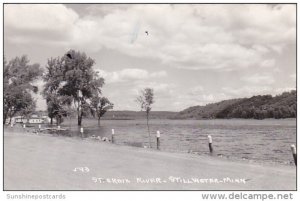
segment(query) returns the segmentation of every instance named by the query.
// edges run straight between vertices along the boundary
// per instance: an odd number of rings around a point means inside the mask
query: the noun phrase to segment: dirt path
[[[5,132],[4,143],[5,152],[4,159],[4,189],[7,190],[296,190],[296,168],[292,166],[271,166],[228,161],[220,158],[177,153],[170,153],[140,148],[113,145],[108,143],[62,137],[55,137],[46,135],[40,136],[21,133],[13,133]],[[74,172],[75,167],[87,167],[89,171],[77,169]]]

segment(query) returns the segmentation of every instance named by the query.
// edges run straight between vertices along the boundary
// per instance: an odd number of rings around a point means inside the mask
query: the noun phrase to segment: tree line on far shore
[[[278,119],[285,118],[296,118],[297,114],[297,94],[295,90],[291,90],[293,91],[283,93],[274,97],[270,95],[262,95],[254,96],[250,98],[246,98],[226,100],[220,102],[209,104],[205,106],[196,106],[188,108],[180,112],[172,118],[177,119],[209,119],[220,118],[220,119],[229,118],[259,119],[272,118]]]

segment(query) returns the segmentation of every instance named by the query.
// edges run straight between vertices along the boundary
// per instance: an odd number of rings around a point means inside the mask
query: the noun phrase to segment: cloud
[[[154,81],[138,81],[134,83],[135,87],[135,88],[132,89],[133,94],[139,94],[139,92],[145,88],[153,88],[153,89],[155,93],[160,95],[163,97],[168,97],[169,99],[169,95],[171,95],[174,91],[174,89],[175,85],[173,84],[166,83],[162,83]]]
[[[224,93],[211,93],[208,91],[202,91],[204,92],[193,95],[190,93],[178,95],[177,94],[176,99],[174,96],[174,102],[171,103],[172,107],[177,109],[182,110],[192,106],[200,105],[203,106],[210,103],[213,103],[231,98],[231,97],[227,95]]]
[[[50,41],[53,42],[58,40],[61,41],[67,41],[72,40],[72,32],[77,20],[79,20],[79,15],[71,9],[67,8],[63,5],[57,4],[5,4],[4,7],[4,13],[5,17],[4,24],[5,36],[10,40],[15,41],[21,43],[25,43],[40,42],[45,41],[46,43]]]
[[[130,68],[126,68],[128,69],[123,69],[119,71],[108,72],[103,70],[98,70],[100,76],[104,78],[107,83],[115,83],[133,81],[140,80],[144,80],[152,78],[158,78],[167,76],[167,73],[164,71],[159,71],[150,73],[146,70],[142,69]]]
[[[276,62],[275,61],[274,59],[267,59],[269,60],[264,60],[261,64],[261,66],[266,68],[273,67],[274,67]]]
[[[168,76],[167,75],[166,71],[159,71],[151,73],[150,72],[150,77],[155,78],[164,77]]]
[[[188,93],[190,95],[197,95],[201,93],[203,93],[204,89],[203,86],[196,86],[192,88],[191,88]]]
[[[272,90],[273,89],[269,86],[242,86],[238,88],[226,87],[222,87],[222,92],[226,94],[227,94],[233,98],[238,98],[251,96],[255,94],[258,95],[264,94]]]
[[[271,74],[270,76],[268,73],[268,75],[264,74],[266,75],[258,74],[254,74],[254,75],[242,77],[241,80],[243,80],[252,84],[258,84],[269,85],[274,83],[275,81]]]
[[[296,90],[296,87],[285,87],[281,88],[278,88],[273,91],[275,91],[275,95],[276,95],[280,94],[284,92],[288,92],[294,90]]]
[[[103,66],[115,66],[114,70],[99,70],[101,76],[105,78],[107,84],[103,90],[105,95],[112,99],[118,109],[136,109],[136,105],[133,100],[140,89],[147,87],[154,88],[156,101],[153,108],[176,110],[195,105],[201,105],[230,98],[236,98],[268,93],[273,94],[293,86],[290,82],[296,80],[295,67],[296,21],[296,5],[239,4],[192,4],[188,5],[160,4],[137,4],[133,5],[99,4],[70,5],[56,4],[5,4],[4,9],[4,32],[5,52],[11,56],[15,54],[28,53],[31,59],[43,61],[52,56],[57,57],[70,48],[85,52]],[[133,42],[129,42],[133,37],[132,33],[136,33]],[[150,35],[145,34],[146,29]]]
[[[89,5],[86,15],[79,15],[64,5],[54,4],[44,5],[5,5],[5,28],[9,33],[13,32],[15,37],[7,36],[11,39],[30,42],[36,37],[40,39],[55,41],[57,39],[66,42],[70,47],[97,52],[103,48],[117,50],[127,55],[135,57],[158,59],[163,63],[176,68],[199,70],[199,69],[232,70],[259,65],[272,65],[271,60],[266,61],[266,55],[273,51],[281,54],[284,47],[295,42],[296,32],[296,5],[279,5],[271,6],[262,4],[258,5],[169,5],[128,5],[124,6],[102,5]],[[140,28],[139,35],[134,43],[129,43],[135,24],[140,21]],[[144,34],[146,29],[150,35]],[[160,19],[164,15],[164,20]]]

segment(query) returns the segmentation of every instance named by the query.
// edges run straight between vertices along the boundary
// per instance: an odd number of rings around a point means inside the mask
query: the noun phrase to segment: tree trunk
[[[102,117],[99,117],[98,120],[98,125],[100,128],[100,118]]]
[[[11,124],[12,117],[14,116],[14,112],[11,110],[10,110],[8,115],[9,117],[9,123],[7,124]]]
[[[14,110],[15,111],[11,111],[10,114],[10,120],[9,124],[11,124],[12,118],[16,115],[16,111]]]
[[[50,124],[53,125],[53,117],[51,117],[50,120]]]
[[[82,114],[78,114],[78,126],[81,126],[82,122]]]
[[[7,123],[6,122],[7,117],[8,113],[8,110],[5,110],[4,113],[3,120],[3,124]]]
[[[5,125],[6,120],[7,116],[4,112],[3,121],[3,125]]]
[[[82,110],[80,100],[78,103],[77,113],[78,111],[78,126],[81,126],[82,122]]]
[[[152,147],[151,144],[151,139],[149,125],[149,114],[147,111],[147,125],[148,131],[149,145],[150,149]]]

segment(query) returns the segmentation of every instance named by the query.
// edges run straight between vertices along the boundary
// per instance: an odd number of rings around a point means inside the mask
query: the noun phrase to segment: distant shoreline
[[[201,119],[193,118],[151,118],[150,116],[150,120],[282,120],[293,119],[297,119],[296,117],[294,118],[279,118],[281,119],[271,118],[258,119],[250,118],[249,119],[243,118],[199,118]],[[144,119],[142,118],[110,118],[106,118],[104,117],[100,119],[103,120],[135,120]]]
[[[215,120],[253,120],[257,121],[270,120],[295,120],[298,118],[284,118],[278,119],[272,118],[258,119],[250,118],[252,119],[238,118],[213,118],[215,119],[209,118],[204,118],[200,119],[192,118],[151,118],[150,116],[150,121],[153,120],[175,120],[173,121],[180,120],[202,120],[206,121]],[[101,117],[101,121],[120,121],[124,120],[128,121],[143,120],[145,119],[143,118],[107,118],[103,117],[102,119]],[[92,118],[84,118],[83,121],[88,120],[94,120],[96,121],[98,119]],[[47,124],[49,123],[31,123],[33,124],[28,124],[30,125]],[[75,116],[72,120],[76,120]],[[17,123],[18,125],[22,125],[21,123]],[[70,119],[66,119],[67,122]],[[55,123],[52,125],[56,125]]]

